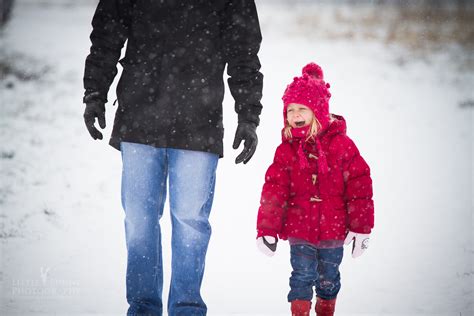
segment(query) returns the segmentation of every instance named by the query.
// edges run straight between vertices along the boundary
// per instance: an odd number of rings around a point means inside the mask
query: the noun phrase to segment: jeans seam
[[[161,233],[160,220],[162,216],[166,198],[167,192],[168,165],[168,156],[165,148],[165,153],[164,157],[165,161],[163,163],[164,166],[162,175],[163,182],[159,184],[162,185],[164,181],[164,188],[161,188],[160,192],[158,208],[156,211],[159,212],[157,219],[157,223],[155,223],[158,227],[159,238],[159,242],[156,242],[156,247],[157,255],[155,265],[155,288],[158,292],[159,284],[162,283],[163,268],[162,259],[162,242]],[[162,297],[162,285],[159,293]],[[159,270],[158,267],[162,267]],[[162,280],[157,280],[160,278]]]

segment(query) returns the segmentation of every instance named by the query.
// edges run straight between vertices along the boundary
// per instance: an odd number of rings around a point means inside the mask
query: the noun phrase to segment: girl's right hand
[[[273,256],[276,250],[278,241],[275,237],[269,236],[261,236],[263,237],[258,237],[256,242],[257,244],[257,248],[264,254],[270,257]]]

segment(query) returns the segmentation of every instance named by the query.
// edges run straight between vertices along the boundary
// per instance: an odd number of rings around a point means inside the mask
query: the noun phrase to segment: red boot
[[[308,316],[310,315],[311,305],[311,301],[299,300],[293,300],[295,301],[291,301],[291,308],[292,316]]]
[[[336,298],[330,300],[326,300],[319,297],[317,297],[316,304],[315,308],[317,316],[333,316],[335,311]]]

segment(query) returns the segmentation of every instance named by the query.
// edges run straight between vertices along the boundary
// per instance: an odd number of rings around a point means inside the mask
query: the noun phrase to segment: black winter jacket
[[[92,21],[93,30],[90,36],[92,45],[85,63],[84,86],[86,91],[84,101],[99,99],[106,102],[109,88],[117,72],[117,61],[124,67],[116,89],[118,104],[110,144],[119,150],[121,140],[155,146],[211,152],[223,156],[223,138],[222,105],[224,93],[223,73],[227,63],[228,82],[239,120],[259,123],[263,75],[259,72],[260,64],[257,54],[262,40],[254,0],[100,0]],[[124,58],[119,61],[121,50],[127,40],[127,45]]]

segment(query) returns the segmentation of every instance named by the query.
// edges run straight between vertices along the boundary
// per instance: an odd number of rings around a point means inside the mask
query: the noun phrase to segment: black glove
[[[235,163],[237,164],[243,161],[245,165],[252,157],[255,152],[258,142],[256,131],[257,125],[252,122],[239,122],[238,125],[235,136],[233,144],[233,148],[237,149],[240,145],[243,139],[244,141],[244,148],[242,152],[236,157]]]
[[[99,139],[103,139],[102,133],[94,126],[95,120],[97,117],[100,128],[103,129],[106,127],[105,114],[105,105],[103,101],[97,100],[95,101],[91,101],[86,103],[86,107],[83,115],[86,126],[90,134],[94,140]]]

